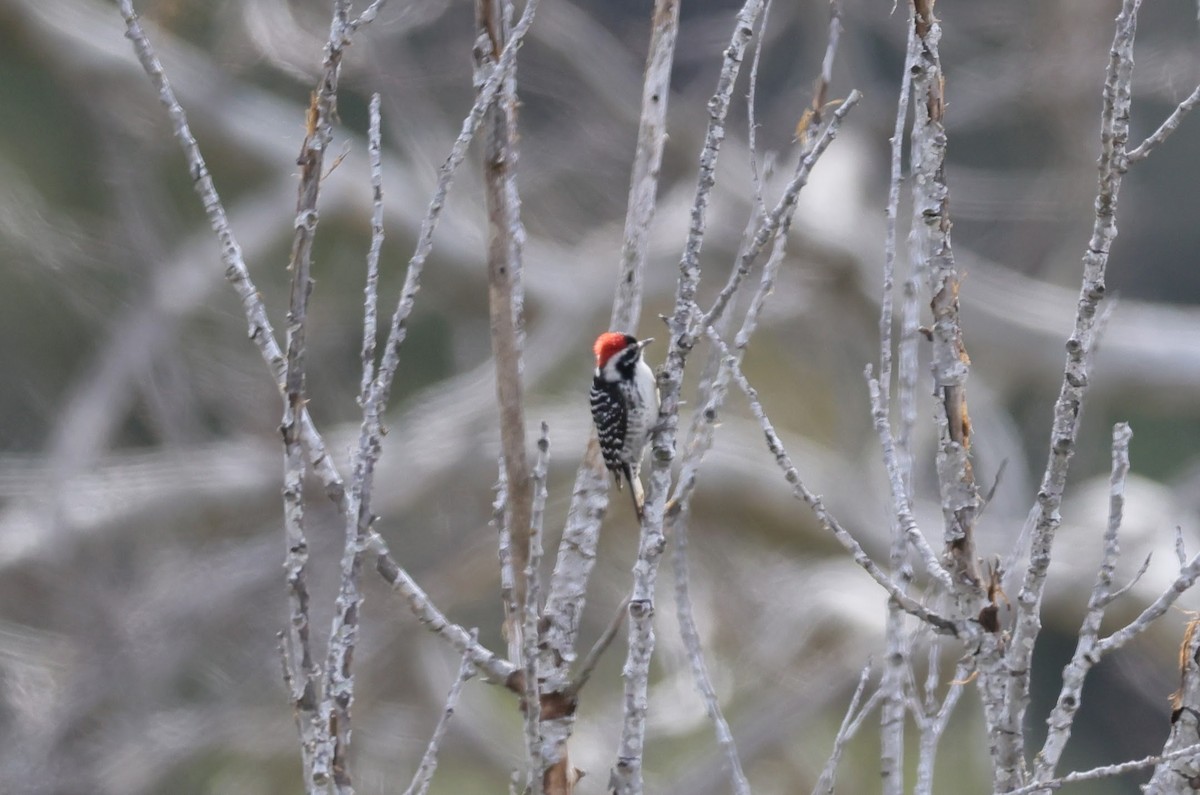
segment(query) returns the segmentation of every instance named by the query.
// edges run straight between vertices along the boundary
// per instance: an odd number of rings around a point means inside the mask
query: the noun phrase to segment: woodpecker
[[[639,522],[643,517],[644,493],[638,474],[648,438],[656,420],[659,408],[659,399],[654,373],[642,357],[644,347],[654,340],[650,338],[639,341],[633,336],[617,332],[606,332],[599,336],[593,346],[596,363],[590,397],[592,414],[605,464],[613,474],[618,491],[622,486],[622,476],[629,484]]]

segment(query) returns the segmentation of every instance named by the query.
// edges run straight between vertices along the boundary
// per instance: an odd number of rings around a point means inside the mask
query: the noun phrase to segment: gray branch
[[[664,367],[660,374],[661,406],[652,444],[652,466],[637,560],[633,569],[633,584],[629,613],[629,641],[625,668],[624,717],[616,764],[612,769],[609,786],[617,795],[640,795],[643,790],[643,760],[649,668],[655,641],[653,628],[654,596],[658,567],[665,541],[663,534],[664,507],[671,481],[671,464],[674,458],[679,402],[685,363],[695,339],[689,331],[700,274],[699,256],[706,230],[706,215],[720,149],[725,137],[725,119],[745,51],[765,0],[748,0],[738,14],[730,44],[726,50],[716,90],[708,103],[709,121],[700,160],[698,181],[684,253],[680,262],[673,315],[669,323],[671,337]]]
[[[867,713],[867,709],[859,710],[870,672],[870,662],[863,668],[850,702],[834,740],[833,749],[813,790],[813,795],[833,795],[836,778],[836,772],[846,745],[853,735],[853,729],[860,718]]]
[[[609,329],[635,334],[640,316],[643,291],[642,278],[649,246],[649,230],[655,214],[659,175],[667,134],[667,116],[671,74],[678,29],[680,0],[655,0],[651,25],[651,41],[645,69],[640,120],[625,221],[622,252],[615,299]]]
[[[527,790],[532,795],[542,795],[546,790],[543,778],[547,756],[541,729],[542,724],[540,697],[542,684],[539,673],[538,639],[540,587],[539,571],[543,554],[542,535],[544,513],[547,497],[547,476],[549,461],[549,427],[543,420],[537,445],[538,449],[537,461],[532,476],[531,526],[527,532],[528,551],[525,573],[526,590],[522,607],[523,626],[524,696],[526,750],[528,759]]]
[[[456,706],[463,687],[468,680],[474,676],[476,671],[468,656],[464,654],[457,676],[447,695],[441,715],[435,727],[417,770],[409,786],[403,795],[425,795],[438,765],[440,746]],[[476,630],[471,630],[470,637],[474,641],[477,635]]]
[[[1191,743],[1200,733],[1200,648],[1200,632],[1196,631],[1198,622],[1194,619],[1188,623],[1180,650],[1181,686],[1172,699],[1172,727],[1163,751],[1164,758],[1191,748],[1198,751]],[[1200,774],[1200,753],[1181,754],[1158,764],[1150,781],[1144,788],[1145,795],[1183,795],[1196,789],[1192,784]]]
[[[510,643],[510,658],[517,662],[522,647],[520,618],[526,590],[525,573],[529,554],[532,483],[527,451],[523,403],[521,326],[523,301],[520,294],[524,230],[520,217],[520,201],[516,185],[516,170],[518,165],[516,71],[515,63],[506,73],[485,115],[483,157],[488,228],[487,265],[491,349],[496,369],[496,386],[500,423],[500,435],[508,492],[505,520],[511,540],[512,569],[515,576],[511,602],[505,605],[505,633]],[[481,92],[505,45],[508,32],[505,9],[511,10],[511,4],[498,0],[477,0],[475,7],[476,38],[474,51],[476,84]]]
[[[1185,99],[1181,102],[1156,131],[1135,148],[1128,152],[1127,159],[1131,163],[1145,158],[1172,133],[1179,127],[1183,119],[1200,101],[1200,85]]]
[[[1117,233],[1115,213],[1123,174],[1127,168],[1126,147],[1129,131],[1134,40],[1140,0],[1124,0],[1116,25],[1103,91],[1098,194],[1092,234],[1083,257],[1083,275],[1074,328],[1067,344],[1067,358],[1059,395],[1055,404],[1048,457],[1034,512],[1029,561],[1017,600],[1015,621],[1006,665],[1010,673],[1002,730],[1018,745],[1029,700],[1032,655],[1041,626],[1041,606],[1053,542],[1061,521],[1061,505],[1071,457],[1074,453],[1083,399],[1086,393],[1097,328],[1097,311],[1105,295],[1105,275],[1110,248]],[[1011,787],[1023,782],[1014,774],[1003,779]]]
[[[1078,635],[1076,651],[1062,673],[1063,684],[1055,706],[1047,720],[1049,728],[1045,742],[1035,761],[1033,776],[1035,781],[1046,781],[1052,778],[1071,734],[1074,719],[1080,706],[1084,681],[1092,666],[1099,662],[1100,656],[1096,648],[1106,607],[1111,601],[1113,575],[1120,552],[1118,536],[1123,513],[1125,483],[1129,468],[1129,444],[1133,433],[1127,424],[1117,423],[1112,432],[1112,469],[1110,481],[1110,504],[1109,519],[1104,538],[1103,556],[1089,600],[1088,608]]]

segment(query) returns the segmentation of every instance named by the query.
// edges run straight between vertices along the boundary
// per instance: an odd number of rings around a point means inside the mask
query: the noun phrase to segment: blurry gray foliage
[[[269,793],[299,790],[297,745],[274,643],[287,614],[281,576],[279,398],[250,345],[170,132],[109,4],[87,0],[3,0],[0,4],[0,260],[3,264],[0,455],[0,791],[18,793]],[[1095,195],[1096,119],[1116,4],[1086,0],[944,4],[948,161],[978,478],[985,490],[1004,460],[1007,468],[977,528],[981,553],[1006,553],[1035,496]],[[1117,582],[1124,583],[1151,550],[1150,570],[1109,612],[1115,628],[1129,621],[1176,576],[1172,530],[1199,547],[1200,322],[1195,211],[1200,135],[1189,123],[1128,176],[1108,283],[1121,297],[1105,324],[1051,574],[1029,724],[1038,743],[1103,550],[1111,421],[1127,418],[1135,428]],[[690,513],[691,598],[708,665],[755,793],[806,792],[820,775],[862,664],[883,652],[882,592],[795,505],[741,399],[732,396]],[[799,471],[877,561],[888,559],[891,507],[861,369],[876,357],[887,154],[905,42],[905,9],[848,1],[831,98],[857,87],[866,95],[805,188],[773,296],[744,365]],[[524,356],[526,417],[547,419],[555,442],[546,513],[547,549],[555,548],[588,429],[589,342],[607,324],[637,125],[649,3],[545,2],[520,57],[521,165],[528,328]],[[501,649],[495,534],[487,528],[499,442],[488,334],[482,173],[474,156],[457,176],[404,349],[375,496],[376,527],[442,610]],[[364,136],[368,93],[382,92],[388,232],[379,285],[390,308],[442,157],[472,99],[470,4],[395,0],[347,54],[333,155],[346,155],[324,181],[309,336],[309,406],[339,459],[355,440],[362,283],[371,209]],[[266,0],[220,3],[163,0],[139,6],[206,155],[269,311],[283,318],[302,117],[329,25],[327,3]],[[355,773],[359,792],[391,792],[412,776],[460,661],[418,626],[378,578],[369,576],[356,662]],[[735,8],[683,3],[666,150],[646,272],[643,335],[663,335],[656,315],[670,312],[710,93]],[[1182,619],[1173,615],[1097,669],[1063,765],[1072,769],[1159,752],[1166,738]],[[648,790],[691,795],[729,790],[678,631],[665,569],[649,713]],[[760,157],[778,162],[766,190],[777,196],[797,150],[792,139],[825,46],[827,3],[808,0],[772,8],[757,94]],[[494,792],[521,760],[519,716],[510,700],[472,682],[465,687],[431,792]],[[1196,32],[1169,3],[1144,8],[1138,40],[1133,141],[1140,141],[1197,83]],[[743,92],[738,90],[710,214],[700,303],[709,304],[735,257],[752,203]],[[592,680],[572,740],[572,762],[589,773],[579,791],[601,792],[620,728],[620,650],[610,651]],[[584,645],[600,634],[625,594],[638,536],[620,501],[607,518],[583,629]],[[327,631],[343,522],[316,498],[308,511],[314,633]],[[954,781],[987,779],[976,703],[960,709],[938,755],[939,792],[962,792]],[[920,385],[914,511],[924,528],[940,524],[928,390]],[[850,744],[837,779],[843,792],[876,790],[878,745]],[[1129,792],[1122,784],[1089,784],[1077,792]],[[947,653],[940,682],[948,683],[956,656]]]

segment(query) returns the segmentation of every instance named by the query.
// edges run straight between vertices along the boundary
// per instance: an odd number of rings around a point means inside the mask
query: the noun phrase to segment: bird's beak
[[[639,349],[642,349],[654,341],[654,338],[647,338],[640,341],[638,344]]]

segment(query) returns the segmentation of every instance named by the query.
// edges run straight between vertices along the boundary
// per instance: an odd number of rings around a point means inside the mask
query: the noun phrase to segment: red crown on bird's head
[[[593,346],[597,368],[602,368],[612,356],[635,342],[631,336],[617,332],[606,332],[598,336]]]

